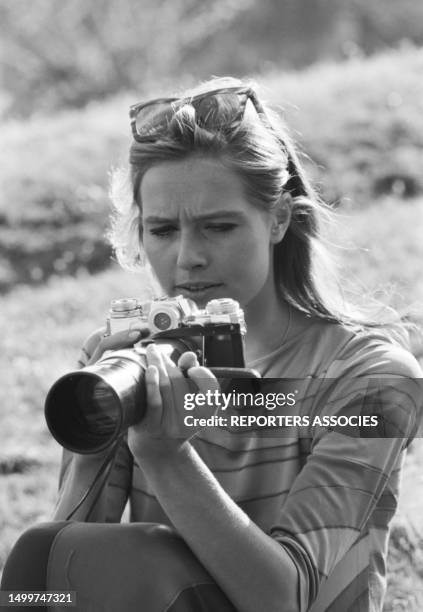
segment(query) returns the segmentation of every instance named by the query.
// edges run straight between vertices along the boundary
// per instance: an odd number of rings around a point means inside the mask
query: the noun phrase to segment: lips
[[[223,286],[221,283],[195,282],[186,282],[188,283],[183,283],[176,285],[176,289],[186,291],[195,292],[199,292]]]
[[[175,286],[176,293],[180,293],[185,297],[192,299],[198,303],[196,304],[203,304],[215,297],[216,291],[220,289],[223,285],[222,283],[202,282],[189,282],[185,283],[181,283]]]

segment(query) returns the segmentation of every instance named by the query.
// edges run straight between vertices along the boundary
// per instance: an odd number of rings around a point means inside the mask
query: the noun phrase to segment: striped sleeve
[[[130,491],[132,478],[133,462],[132,456],[125,441],[121,441],[116,453],[112,469],[107,484],[106,522],[120,522]],[[87,338],[82,347],[77,361],[78,367],[82,368],[86,366],[105,330],[104,327],[96,330]],[[59,473],[59,500],[69,475],[73,453],[63,448],[62,458]]]
[[[374,414],[383,415],[383,426],[376,429],[373,436],[366,428],[365,435],[359,427],[350,429],[317,427],[313,430],[311,453],[304,467],[298,476],[281,510],[280,519],[271,529],[271,535],[285,547],[293,559],[299,575],[301,609],[308,609],[317,596],[324,583],[331,595],[322,609],[329,610],[336,599],[338,609],[356,610],[354,601],[368,596],[370,563],[377,530],[387,532],[389,523],[396,508],[398,493],[392,486],[403,459],[403,450],[417,429],[421,412],[422,388],[419,368],[409,368],[409,377],[404,377],[404,366],[390,362],[389,368],[373,368],[372,376],[380,376],[384,382],[376,384],[345,377],[339,380],[326,404],[313,411],[329,415]],[[394,382],[391,375],[399,370],[402,376]]]

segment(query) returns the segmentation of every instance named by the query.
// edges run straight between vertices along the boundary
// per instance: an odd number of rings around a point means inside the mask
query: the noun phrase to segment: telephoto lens
[[[83,369],[70,372],[61,377],[51,388],[45,401],[45,415],[48,427],[55,438],[62,446],[76,453],[85,454],[100,452],[108,447],[130,426],[142,420],[145,410],[145,390],[144,375],[146,368],[145,347],[110,352],[96,363]],[[167,354],[176,362],[181,354],[189,349],[185,341],[182,345],[176,338],[164,343],[157,341],[158,348]]]
[[[212,299],[203,310],[196,309],[195,303],[180,296],[141,302],[135,298],[124,298],[112,301],[107,322],[108,333],[112,334],[141,325],[146,325],[153,334],[134,348],[108,352],[97,363],[62,376],[51,388],[45,401],[45,417],[51,433],[62,446],[76,453],[85,454],[100,452],[110,446],[126,429],[142,420],[145,410],[146,400],[145,377],[146,363],[145,348],[148,343],[154,342],[158,348],[176,363],[182,353],[193,350],[201,364],[211,368],[218,378],[238,378],[258,374],[245,370],[244,349],[245,322],[243,313],[237,302],[229,298]]]

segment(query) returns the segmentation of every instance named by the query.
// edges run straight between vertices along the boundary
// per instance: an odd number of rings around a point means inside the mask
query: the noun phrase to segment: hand
[[[166,455],[172,451],[176,451],[200,428],[184,428],[183,421],[185,415],[184,402],[185,394],[220,390],[219,383],[211,371],[204,367],[199,366],[196,356],[191,352],[183,353],[176,366],[169,357],[162,353],[156,345],[152,344],[147,347],[146,356],[148,366],[145,375],[147,406],[143,420],[128,429],[128,444],[131,451],[136,458],[142,461],[154,457]]]
[[[148,336],[150,332],[147,327],[142,328],[140,327],[122,331],[109,335],[99,332],[93,337],[89,338],[93,345],[90,351],[91,356],[86,365],[91,365],[97,362],[103,355],[107,351],[112,351],[127,348],[131,348],[135,343]]]

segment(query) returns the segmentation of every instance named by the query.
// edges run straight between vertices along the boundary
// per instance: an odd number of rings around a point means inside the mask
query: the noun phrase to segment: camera
[[[142,420],[145,411],[146,397],[144,374],[147,366],[145,354],[147,345],[153,342],[176,363],[182,353],[193,350],[200,364],[210,368],[224,385],[248,384],[246,380],[259,377],[255,371],[245,369],[244,352],[244,338],[246,329],[243,312],[236,300],[225,298],[210,300],[204,309],[198,309],[194,302],[181,296],[164,298],[143,302],[135,298],[125,298],[112,301],[107,320],[107,330],[109,334],[141,326],[149,329],[149,336],[135,344],[133,348],[107,352],[94,364],[62,376],[51,388],[45,401],[45,417],[51,433],[60,444],[69,450],[83,454],[95,453],[106,449],[117,440],[128,427]]]
[[[135,298],[127,298],[112,300],[108,318],[107,319],[107,333],[112,334],[120,331],[124,331],[141,325],[148,328],[152,334],[157,333],[178,327],[184,319],[188,317],[194,313],[196,309],[195,303],[178,295],[176,298],[162,298],[155,300],[142,302]]]
[[[141,326],[148,327],[151,334],[159,333],[185,325],[220,323],[234,323],[240,325],[240,331],[244,335],[246,330],[243,312],[236,301],[228,298],[215,299],[208,302],[205,309],[201,310],[197,308],[195,302],[180,295],[172,298],[166,297],[148,301],[140,301],[136,298],[127,298],[112,300],[107,322],[107,333],[112,334]]]

